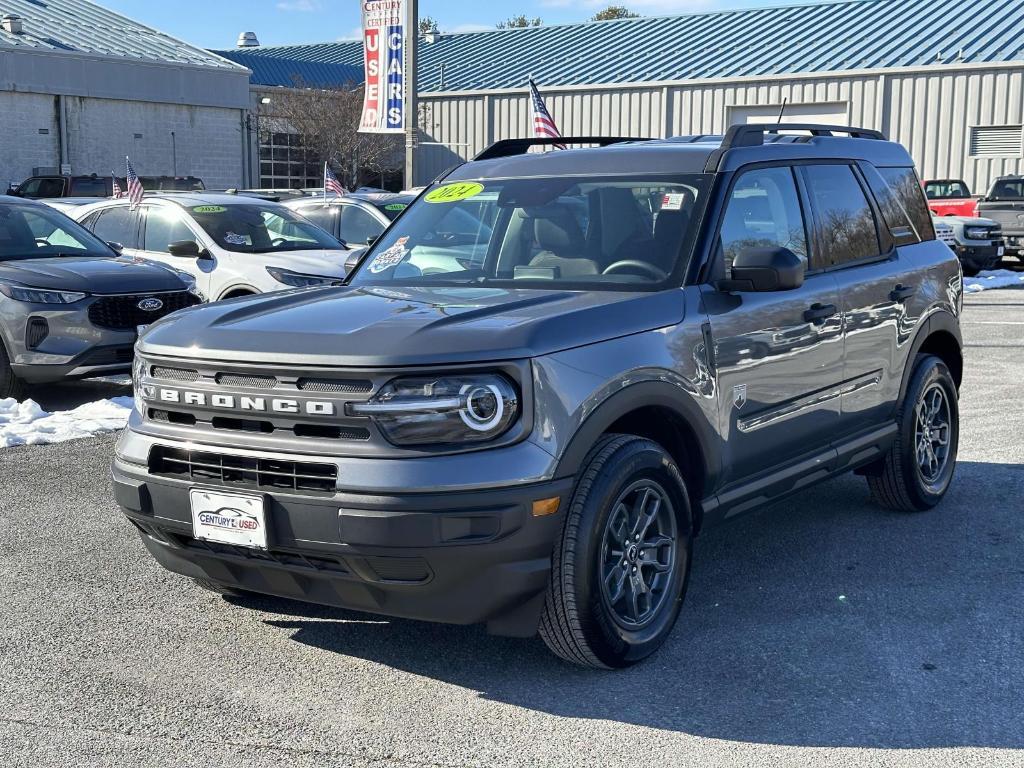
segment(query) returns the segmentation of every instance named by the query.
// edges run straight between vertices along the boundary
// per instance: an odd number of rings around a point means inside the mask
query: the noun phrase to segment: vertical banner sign
[[[405,72],[404,49],[407,43],[409,30],[405,30],[405,13],[407,0],[362,0],[365,83],[364,105],[359,131],[369,133],[400,133],[405,130],[407,117],[405,90]]]

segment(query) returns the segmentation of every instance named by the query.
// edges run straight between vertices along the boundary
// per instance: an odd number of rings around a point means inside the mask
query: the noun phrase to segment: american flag
[[[144,189],[130,162],[130,159],[126,158],[127,172],[127,196],[131,203],[130,208],[134,209],[140,204],[144,194]]]
[[[112,170],[111,174],[112,178],[112,197],[116,199],[120,199],[123,195],[123,191],[116,176]]]
[[[531,95],[531,108],[534,136],[538,138],[561,138],[561,134],[556,124],[548,111],[537,87],[532,78],[529,82]],[[563,144],[555,144],[555,148],[562,149],[567,147]]]
[[[325,198],[329,190],[338,196],[343,196],[347,194],[347,190],[343,187],[332,170],[330,169],[329,164],[325,162],[324,180]]]

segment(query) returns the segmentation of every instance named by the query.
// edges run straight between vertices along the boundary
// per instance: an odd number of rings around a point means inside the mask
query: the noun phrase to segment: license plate
[[[1003,246],[998,246],[997,249],[997,256],[1000,257],[1004,256],[1005,251],[1005,247]]]
[[[263,497],[255,495],[224,493],[199,489],[190,489],[190,497],[194,538],[219,543],[257,549],[267,549],[265,503]]]

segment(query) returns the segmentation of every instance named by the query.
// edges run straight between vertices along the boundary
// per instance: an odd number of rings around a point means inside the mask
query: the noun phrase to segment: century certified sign
[[[407,117],[405,90],[405,47],[409,39],[405,25],[406,0],[363,0],[362,6],[365,82],[364,105],[359,131],[370,133],[399,133],[405,130]]]
[[[145,399],[169,405],[189,406],[208,409],[260,413],[268,413],[290,415],[301,414],[313,416],[332,416],[337,414],[336,404],[330,401],[224,394],[159,387],[148,385],[144,391]]]

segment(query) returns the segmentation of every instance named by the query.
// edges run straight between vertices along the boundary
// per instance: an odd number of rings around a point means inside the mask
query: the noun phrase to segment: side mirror
[[[183,240],[173,242],[168,245],[168,252],[173,256],[177,257],[198,259],[201,255],[201,250],[199,244],[192,240]]]
[[[347,275],[351,273],[359,263],[366,251],[366,248],[355,248],[347,256],[344,264]]]
[[[801,287],[804,281],[805,264],[795,253],[786,248],[747,247],[743,249],[735,258],[732,266],[731,279],[720,281],[718,285],[719,290],[742,292],[769,292],[791,290]]]
[[[120,243],[116,242],[107,242],[107,244],[118,256],[122,255],[124,250],[124,246]]]

